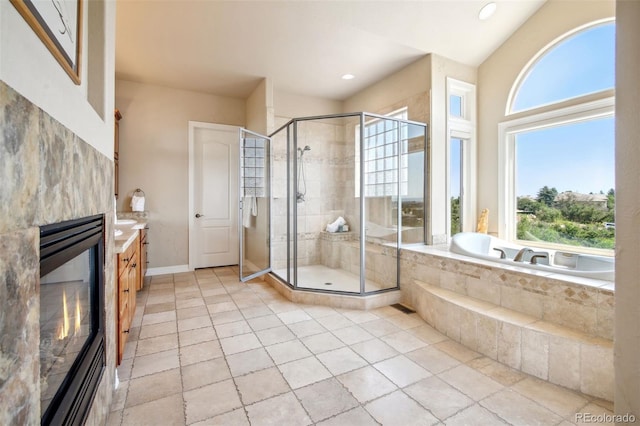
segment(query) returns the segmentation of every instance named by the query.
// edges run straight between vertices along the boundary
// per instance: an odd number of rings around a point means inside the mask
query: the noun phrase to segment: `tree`
[[[552,207],[555,200],[555,198],[558,194],[557,188],[550,188],[546,185],[538,191],[537,197],[537,201],[543,203],[549,207]]]

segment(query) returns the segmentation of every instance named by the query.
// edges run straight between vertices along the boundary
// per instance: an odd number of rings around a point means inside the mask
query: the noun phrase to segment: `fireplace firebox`
[[[80,219],[40,227],[40,370],[41,396],[41,421],[42,425],[55,424],[83,424],[88,413],[105,367],[104,316],[104,215],[98,215]]]

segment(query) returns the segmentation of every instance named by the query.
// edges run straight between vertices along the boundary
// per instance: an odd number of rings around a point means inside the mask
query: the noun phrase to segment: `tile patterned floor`
[[[508,368],[460,345],[437,332],[417,316],[389,307],[368,311],[356,311],[290,303],[264,282],[239,283],[236,267],[225,267],[180,274],[152,277],[138,296],[134,325],[122,364],[117,368],[121,382],[116,392],[108,425],[378,425],[563,425],[580,424],[575,413],[611,414],[611,404],[552,385]]]

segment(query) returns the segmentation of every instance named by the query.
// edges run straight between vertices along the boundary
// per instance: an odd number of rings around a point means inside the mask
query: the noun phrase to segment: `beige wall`
[[[116,106],[124,116],[120,123],[120,195],[117,205],[119,211],[130,211],[129,203],[132,192],[137,188],[144,189],[146,196],[146,208],[149,212],[149,259],[151,268],[188,265],[188,121],[194,121],[243,126],[245,121],[245,100],[174,89],[120,80],[116,81]]]
[[[546,3],[499,48],[479,67],[478,76],[478,193],[477,204],[478,209],[489,208],[489,232],[496,235],[498,230],[498,123],[505,121],[505,112],[508,95],[516,79],[525,66],[540,50],[559,37],[576,28],[595,21],[614,16],[614,2],[610,0],[577,2],[551,0]]]
[[[640,419],[640,357],[638,353],[640,346],[640,333],[637,328],[640,321],[640,287],[637,280],[640,275],[640,264],[637,257],[640,252],[640,193],[637,188],[640,183],[640,145],[639,141],[640,129],[640,86],[637,79],[640,74],[640,34],[637,29],[640,18],[640,1],[617,1],[616,99],[616,219],[617,231],[616,236],[615,353],[614,363],[616,375],[615,406],[616,414],[632,413]]]
[[[113,104],[115,53],[115,3],[111,2],[98,3],[105,7],[101,10],[96,10],[96,5],[84,8],[83,52],[81,58],[81,85],[76,85],[65,72],[45,46],[10,2],[2,0],[0,7],[0,79],[49,114],[63,125],[110,159],[113,159]],[[88,48],[96,37],[103,39],[103,57],[88,56]],[[104,93],[98,114],[88,101],[90,87],[93,92]],[[102,34],[87,31],[90,20],[89,9],[91,9],[91,22],[103,16]],[[92,66],[97,61],[103,63],[104,73],[89,73],[89,59]],[[93,100],[101,96],[90,96]]]
[[[433,54],[424,57],[346,100],[343,107],[345,111],[366,111],[385,114],[404,106],[409,106],[409,119],[427,123],[430,142],[430,186],[427,191],[430,193],[429,242],[436,243],[446,242],[446,210],[447,196],[446,185],[447,143],[446,130],[447,122],[446,99],[446,78],[450,77],[470,83],[475,84],[477,79],[477,71],[475,67],[468,66]]]

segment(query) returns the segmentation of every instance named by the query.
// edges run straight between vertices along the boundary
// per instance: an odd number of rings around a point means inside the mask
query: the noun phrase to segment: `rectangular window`
[[[514,183],[516,195],[514,233],[518,240],[541,241],[551,243],[594,248],[613,249],[615,242],[614,208],[615,202],[614,116],[577,121],[566,124],[549,126],[514,133],[515,169]]]
[[[463,110],[463,97],[457,94],[453,94],[449,96],[449,115],[453,117],[460,117],[460,118],[464,117]]]
[[[462,231],[462,226],[463,220],[462,216],[463,208],[463,185],[463,148],[464,140],[457,138],[452,138],[450,141],[449,183],[450,205],[450,235],[452,236]]]

